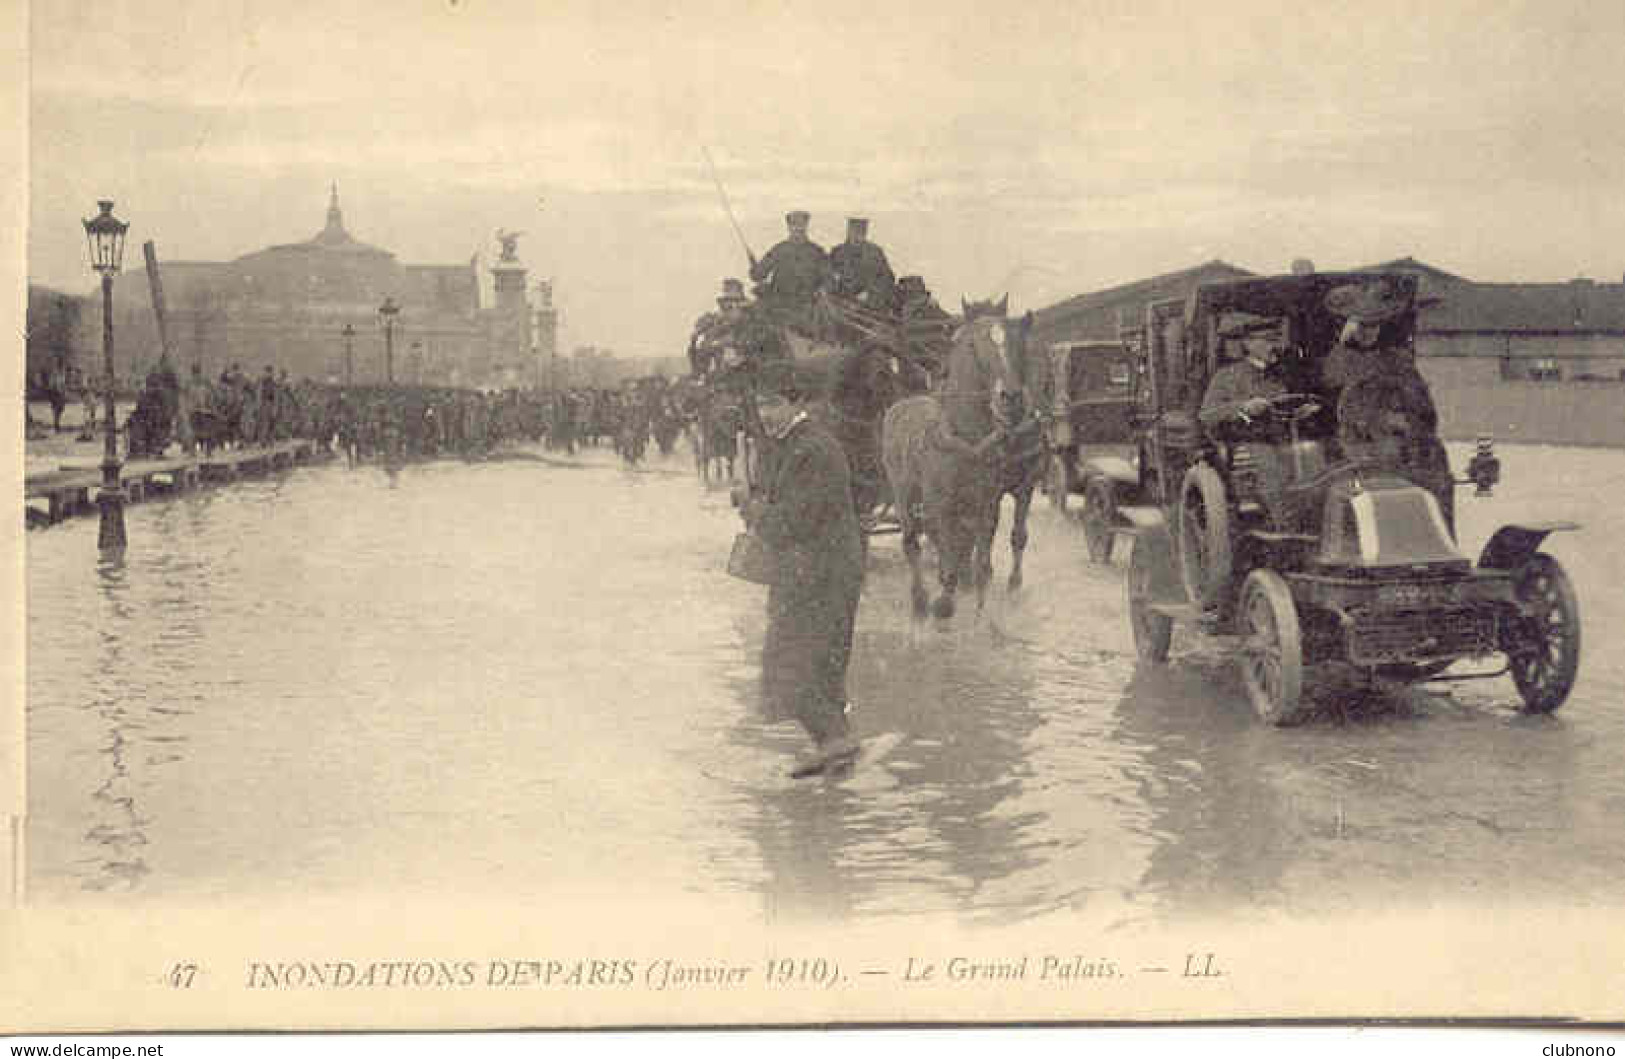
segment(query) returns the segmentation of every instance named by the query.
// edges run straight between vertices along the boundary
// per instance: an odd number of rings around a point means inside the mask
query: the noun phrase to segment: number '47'
[[[191,988],[199,967],[194,963],[176,963],[168,976],[169,985],[177,989],[186,989]]]

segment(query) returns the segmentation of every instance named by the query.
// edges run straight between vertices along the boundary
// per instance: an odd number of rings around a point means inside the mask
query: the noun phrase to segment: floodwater
[[[1570,517],[1585,528],[1548,541],[1579,590],[1586,642],[1578,690],[1555,717],[1520,717],[1508,678],[1388,694],[1331,691],[1323,716],[1290,731],[1255,723],[1222,646],[1181,632],[1168,667],[1137,670],[1122,603],[1123,546],[1112,566],[1090,566],[1079,531],[1036,501],[1025,591],[943,624],[913,622],[896,538],[875,544],[849,682],[858,732],[894,746],[841,781],[789,781],[785,770],[805,741],[795,726],[764,721],[755,697],[765,591],[721,572],[736,521],[723,490],[702,488],[682,452],[632,473],[600,450],[571,461],[524,449],[487,462],[345,467],[343,461],[130,508],[127,559],[98,566],[93,518],[28,534],[29,900],[35,903],[181,903],[386,894],[484,899],[699,897],[769,921],[946,913],[968,923],[1008,923],[1078,909],[1123,922],[1358,909],[1616,902],[1625,861],[1624,660],[1611,647],[1625,632],[1625,563],[1609,508],[1625,490],[1625,452],[1509,446],[1497,497],[1460,502],[1463,542],[1472,552],[1507,519]]]

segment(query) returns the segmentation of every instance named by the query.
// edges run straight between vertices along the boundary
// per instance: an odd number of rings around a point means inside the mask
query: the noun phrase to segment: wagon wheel
[[[1069,507],[1075,479],[1075,471],[1065,452],[1057,452],[1050,461],[1046,487],[1052,507],[1064,516],[1070,514]]]
[[[1577,599],[1569,579],[1559,563],[1548,554],[1537,552],[1525,562],[1518,575],[1515,593],[1523,613],[1514,621],[1507,637],[1506,650],[1513,678],[1528,713],[1551,713],[1561,706],[1569,695],[1577,675],[1581,640],[1580,619]]]
[[[1085,502],[1081,517],[1089,558],[1093,563],[1110,563],[1115,534],[1116,508],[1115,490],[1112,481],[1104,477],[1095,477],[1090,480],[1085,492]]]
[[[1158,664],[1166,662],[1171,640],[1172,618],[1151,608],[1155,598],[1156,566],[1167,562],[1167,548],[1152,544],[1149,537],[1137,536],[1134,540],[1125,581],[1126,598],[1137,655],[1143,661]]]
[[[1206,608],[1215,605],[1233,575],[1233,557],[1229,511],[1224,484],[1212,467],[1200,462],[1189,469],[1185,475],[1178,512],[1179,548],[1179,568],[1188,597],[1199,606]]]
[[[1289,589],[1279,574],[1267,569],[1257,569],[1250,573],[1243,586],[1240,613],[1242,643],[1241,670],[1243,681],[1255,712],[1264,721],[1278,726],[1292,723],[1300,718],[1304,662],[1298,613]]]

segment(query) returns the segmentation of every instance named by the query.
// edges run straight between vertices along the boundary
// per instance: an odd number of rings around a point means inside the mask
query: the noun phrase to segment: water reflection
[[[796,725],[762,717],[757,682],[764,592],[720,573],[736,521],[724,492],[699,488],[683,455],[638,474],[592,452],[572,462],[540,457],[352,468],[336,463],[132,506],[126,557],[93,569],[94,519],[29,534],[30,891],[37,901],[422,889],[455,896],[691,893],[748,906],[773,921],[944,913],[978,924],[1081,911],[1109,925],[1184,914],[1332,908],[1477,895],[1603,896],[1616,892],[1625,784],[1611,753],[1624,739],[1625,662],[1588,653],[1575,698],[1556,719],[1519,719],[1506,680],[1358,703],[1286,732],[1255,723],[1226,653],[1182,643],[1171,667],[1136,670],[1122,609],[1121,568],[1086,564],[1075,528],[1037,514],[1022,597],[994,593],[985,616],[915,625],[894,540],[874,548],[849,679],[858,734],[895,745],[839,783],[789,781],[785,769],[807,742]],[[1576,536],[1554,543],[1580,586],[1591,645],[1625,627],[1617,556]],[[1536,495],[1536,505],[1569,511],[1568,495]]]
[[[1270,781],[1271,762],[1282,747],[1277,732],[1260,739],[1260,728],[1215,689],[1233,690],[1227,673],[1198,662],[1168,667],[1142,666],[1134,673],[1117,705],[1112,740],[1137,748],[1136,760],[1123,773],[1147,811],[1146,833],[1153,841],[1140,884],[1142,896],[1165,912],[1177,910],[1196,915],[1233,909],[1239,903],[1278,903],[1282,862],[1293,855],[1295,837]]]
[[[889,749],[882,758],[866,757],[851,775],[830,781],[764,783],[747,828],[760,849],[764,871],[763,898],[768,917],[794,920],[858,913],[915,913],[988,908],[992,885],[1029,868],[1035,863],[1028,833],[1042,818],[1012,809],[1031,770],[1022,753],[1025,737],[1041,723],[1032,700],[1030,679],[1015,659],[990,648],[986,626],[922,634],[874,620],[879,600],[864,603],[849,681],[857,735]],[[767,725],[754,684],[741,679],[735,691],[750,707],[731,736],[736,742],[774,755],[781,771],[806,739],[793,724]],[[759,632],[748,643],[759,650]]]
[[[90,819],[94,821],[83,837],[92,855],[85,864],[87,890],[130,889],[149,871],[142,854],[147,842],[143,829],[146,823],[136,805],[136,785],[130,773],[139,749],[132,744],[139,734],[140,721],[131,717],[123,702],[120,675],[132,664],[126,641],[132,616],[126,566],[122,556],[106,556],[97,563],[96,580],[103,607],[103,619],[97,623],[101,661],[90,674],[90,696],[84,707],[96,715],[105,739],[97,749],[101,759],[100,784],[90,791]]]

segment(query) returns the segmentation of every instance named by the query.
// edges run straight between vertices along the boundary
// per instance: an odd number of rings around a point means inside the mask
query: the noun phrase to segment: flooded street
[[[1334,689],[1315,721],[1282,731],[1255,722],[1226,653],[1181,631],[1169,667],[1137,670],[1121,593],[1126,540],[1111,567],[1089,565],[1080,531],[1036,500],[1024,594],[1005,595],[1007,517],[988,612],[919,626],[908,615],[906,573],[895,536],[878,541],[870,558],[850,679],[857,731],[896,745],[842,781],[789,781],[785,770],[806,741],[793,725],[763,721],[755,699],[765,591],[721,572],[737,521],[723,490],[701,487],[683,450],[633,473],[600,449],[573,461],[522,448],[485,463],[431,462],[398,470],[334,463],[130,508],[130,553],[120,566],[96,566],[94,518],[28,534],[29,899],[35,903],[188,903],[384,893],[479,899],[695,895],[767,921],[950,912],[969,923],[1009,923],[1083,909],[1122,922],[1224,913],[1242,918],[1367,908],[1615,903],[1625,865],[1624,659],[1611,648],[1625,630],[1625,550],[1615,545],[1611,506],[1625,485],[1625,452],[1505,446],[1499,495],[1457,505],[1469,555],[1506,520],[1574,518],[1584,529],[1548,540],[1578,589],[1585,638],[1578,689],[1555,717],[1522,718],[1509,678],[1378,695]]]

